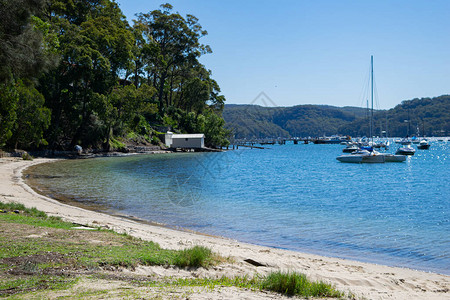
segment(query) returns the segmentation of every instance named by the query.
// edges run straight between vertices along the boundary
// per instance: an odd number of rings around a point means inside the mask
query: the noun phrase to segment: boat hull
[[[348,155],[342,155],[337,157],[336,159],[341,162],[346,163],[384,163],[385,159],[383,155],[367,155],[352,154]]]
[[[358,155],[341,155],[336,158],[338,161],[346,163],[362,163],[362,156]]]
[[[420,150],[427,150],[431,147],[430,146],[429,144],[425,145],[419,145],[416,147]]]
[[[413,149],[403,149],[401,148],[396,151],[396,155],[413,155],[415,154],[415,150]]]
[[[388,154],[384,154],[385,160],[385,162],[402,162],[406,160],[406,156],[404,155],[398,155]]]

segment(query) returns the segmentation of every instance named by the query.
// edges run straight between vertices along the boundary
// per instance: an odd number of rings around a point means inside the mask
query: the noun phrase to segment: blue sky
[[[361,93],[367,83],[370,65],[370,56],[374,55],[374,69],[377,95],[375,108],[391,108],[405,100],[424,97],[432,97],[450,93],[450,0],[421,1],[409,0],[348,1],[344,0],[281,0],[277,1],[253,0],[240,1],[234,0],[180,0],[166,1],[144,0],[116,0],[130,23],[136,13],[152,11],[167,1],[174,6],[174,10],[182,15],[191,14],[199,18],[199,22],[209,34],[200,41],[211,46],[214,53],[202,56],[201,61],[213,74],[213,78],[217,80],[228,103],[247,104],[254,102],[262,105],[256,97],[263,91],[278,106],[290,106],[302,104],[325,104],[339,106],[365,106],[365,98]]]

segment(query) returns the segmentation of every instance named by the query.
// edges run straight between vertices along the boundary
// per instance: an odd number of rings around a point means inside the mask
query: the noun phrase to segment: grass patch
[[[59,290],[66,289],[75,284],[79,280],[76,278],[70,278],[63,276],[33,275],[35,276],[29,276],[26,278],[5,280],[0,282],[0,297],[6,297],[23,293],[27,293],[39,290]]]
[[[58,218],[51,217],[36,209],[27,209],[23,205],[15,203],[0,203],[0,245],[0,293],[21,293],[32,290],[28,287],[33,285],[35,290],[43,289],[48,287],[41,281],[36,281],[34,277],[40,274],[83,274],[117,270],[122,267],[132,269],[139,265],[158,265],[188,267],[205,267],[217,263],[218,256],[214,255],[210,249],[203,247],[197,247],[180,251],[163,249],[156,243],[139,239],[125,234],[120,234],[110,230],[73,230],[74,224],[65,222]],[[49,290],[58,284],[48,284]]]
[[[296,295],[306,297],[343,297],[343,294],[335,289],[329,284],[322,282],[315,282],[308,280],[304,274],[294,273],[296,272],[290,273],[275,272],[270,274],[261,281],[261,289],[272,291],[290,296]]]
[[[263,290],[270,291],[289,296],[314,297],[339,298],[344,298],[345,294],[336,290],[329,284],[322,282],[313,282],[307,279],[305,275],[296,273],[287,273],[275,272],[263,277],[257,276],[252,278],[246,277],[236,277],[230,278],[225,276],[217,279],[209,278],[182,278],[175,280],[170,280],[155,282],[147,282],[143,284],[147,286],[168,287],[203,287],[212,290],[217,287],[236,287],[258,291]]]
[[[213,263],[212,251],[208,248],[201,246],[194,246],[194,247],[187,249],[179,251],[175,258],[174,264],[179,267],[207,267]]]
[[[24,205],[16,203],[4,203],[0,202],[0,215],[2,219],[8,222],[24,224],[43,227],[71,229],[74,225],[70,223],[62,221],[59,217],[49,216],[45,213],[34,208],[26,208]]]

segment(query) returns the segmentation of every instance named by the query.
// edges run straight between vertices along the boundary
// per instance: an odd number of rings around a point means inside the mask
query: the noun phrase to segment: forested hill
[[[231,105],[226,105],[223,114],[227,128],[233,130],[236,138],[261,138],[322,136],[336,134],[356,136],[369,136],[369,122],[367,114],[367,109],[355,107],[340,107],[317,105],[300,105],[292,107],[264,107],[253,105]],[[444,136],[450,134],[450,95],[445,95],[440,97],[416,99],[405,101],[390,110],[378,110],[374,112],[374,134],[380,136],[382,131],[387,131],[389,136],[397,136],[416,135],[418,127],[421,136],[424,128],[426,136]]]
[[[391,109],[387,110],[379,111],[374,114],[374,134],[378,136],[387,129],[389,136],[401,137],[418,135],[423,136],[446,136],[450,135],[450,95],[443,95],[438,97],[416,99],[405,101]],[[358,119],[341,127],[339,132],[344,132],[353,136],[360,135],[364,132],[368,132],[369,122],[365,119]]]
[[[361,118],[365,117],[367,113],[366,109],[354,107],[345,107],[341,108],[337,107],[321,105],[300,105],[292,107],[265,107],[254,105],[231,105],[226,105],[223,114],[227,128],[233,130],[236,139],[247,138],[270,138],[296,136],[302,137],[309,136],[314,136],[331,135],[339,133],[339,128]]]

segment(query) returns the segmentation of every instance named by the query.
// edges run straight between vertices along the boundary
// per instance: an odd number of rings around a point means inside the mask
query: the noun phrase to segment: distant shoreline
[[[52,215],[58,216],[69,222],[91,226],[98,226],[121,232],[125,232],[137,237],[158,242],[163,248],[180,249],[192,245],[204,245],[224,256],[232,256],[236,262],[231,266],[225,266],[217,271],[219,277],[221,272],[226,272],[230,275],[235,274],[246,274],[250,276],[256,273],[264,274],[272,270],[282,270],[297,271],[305,274],[314,280],[318,279],[327,281],[335,285],[338,289],[351,292],[359,296],[374,299],[439,299],[448,297],[450,289],[450,276],[413,270],[333,258],[253,245],[219,237],[214,237],[195,233],[176,230],[164,227],[141,223],[134,220],[117,216],[113,216],[68,205],[38,194],[26,184],[22,178],[23,171],[30,166],[41,163],[55,161],[51,159],[37,159],[33,161],[25,161],[11,158],[7,159],[3,158],[0,161],[0,200],[7,202],[18,202],[30,207],[35,207]],[[245,262],[249,258],[261,263],[267,267],[256,267]]]

